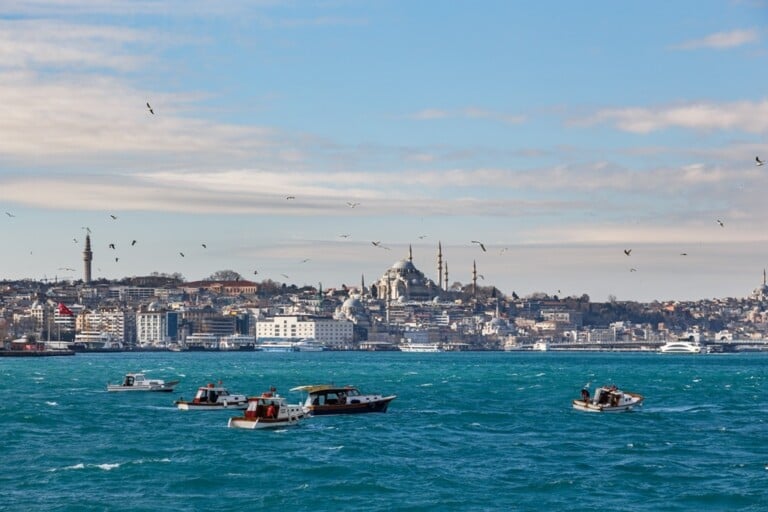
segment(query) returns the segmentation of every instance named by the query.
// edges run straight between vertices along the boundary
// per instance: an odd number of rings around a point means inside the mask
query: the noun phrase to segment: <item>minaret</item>
[[[84,284],[91,284],[91,275],[92,252],[91,247],[90,236],[89,233],[86,237],[85,245],[85,249],[83,253],[84,267]]]
[[[442,252],[441,243],[439,240],[438,247],[437,266],[438,276],[438,280],[437,282],[439,288],[443,280],[443,271]],[[446,287],[445,289],[447,289],[447,285]],[[447,265],[446,270],[447,272]],[[446,280],[447,282],[447,277]]]
[[[477,275],[476,262],[477,261],[473,260],[472,279],[473,286],[472,287],[472,293],[473,297],[476,297],[477,285]]]
[[[444,289],[447,291],[449,288],[448,266],[447,261],[446,260],[444,267],[445,272],[444,273]]]
[[[365,289],[364,274],[361,274],[361,279],[360,298],[363,299],[361,298],[365,297]]]
[[[409,245],[409,254],[408,259],[411,263],[413,260],[412,250],[412,246],[410,243]]]

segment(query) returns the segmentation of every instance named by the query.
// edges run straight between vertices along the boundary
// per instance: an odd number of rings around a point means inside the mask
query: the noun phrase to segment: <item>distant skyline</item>
[[[768,166],[758,166],[755,157],[768,158],[767,27],[768,3],[758,0],[652,2],[444,2],[288,0],[217,1],[9,0],[0,13],[0,199],[1,279],[82,279],[85,226],[92,232],[93,280],[178,272],[191,282],[231,268],[247,279],[336,287],[374,282],[413,245],[414,264],[435,281],[437,245],[441,243],[451,282],[470,283],[473,261],[484,278],[479,284],[522,296],[537,292],[643,301],[744,297],[761,284],[768,261]]]

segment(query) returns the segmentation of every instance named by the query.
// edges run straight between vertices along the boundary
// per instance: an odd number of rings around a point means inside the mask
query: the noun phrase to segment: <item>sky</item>
[[[413,262],[427,277],[437,281],[437,243],[448,266],[449,283],[470,283],[476,264],[479,286],[495,286],[505,294],[589,295],[591,300],[693,300],[747,296],[762,283],[768,260],[768,166],[757,166],[756,156],[768,160],[768,0],[696,0],[631,2],[331,0],[202,1],[198,0],[4,0],[0,6],[0,279],[82,280],[84,237],[91,231],[94,279],[180,273],[188,281],[202,280],[221,270],[235,270],[245,278],[333,288],[372,283],[412,248]]]

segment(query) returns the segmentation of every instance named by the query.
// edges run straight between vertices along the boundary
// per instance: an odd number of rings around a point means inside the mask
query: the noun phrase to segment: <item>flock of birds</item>
[[[392,250],[380,241],[371,241],[372,246],[385,250]],[[478,240],[471,240],[471,244],[476,244],[483,252],[487,252],[486,244]],[[355,208],[362,203],[354,201],[347,201],[346,204],[349,208]],[[148,111],[151,115],[155,115],[154,109],[147,100],[146,105]],[[762,166],[766,163],[757,156],[755,158],[756,166]],[[117,245],[113,242],[108,244],[108,249],[117,250]],[[291,201],[296,200],[296,195],[286,195],[285,199]],[[73,273],[76,269],[69,267],[59,267],[59,270],[72,271]],[[726,224],[720,219],[716,219],[717,224],[723,229]],[[9,211],[5,211],[6,216],[10,218],[16,218],[15,214]],[[628,257],[631,255],[632,249],[623,249],[624,254]],[[339,238],[349,239],[351,234],[338,234]],[[114,214],[108,215],[113,221],[118,220],[118,216]],[[502,254],[508,250],[507,246],[500,249],[499,254]],[[298,262],[302,264],[309,262],[310,258],[306,258]],[[137,240],[133,239],[130,244],[132,247],[137,244]],[[630,267],[629,272],[636,272],[638,268]],[[423,240],[428,235],[419,235],[418,239]],[[207,249],[207,243],[201,243],[202,249]],[[186,253],[179,251],[179,256],[184,258]],[[91,232],[89,227],[83,227],[89,234]],[[680,256],[688,256],[687,252],[681,252]],[[281,276],[287,279],[290,277],[286,274],[281,274]],[[119,257],[115,256],[114,261],[119,263]],[[253,275],[258,275],[258,270],[253,270]],[[77,237],[72,240],[77,244],[78,242]],[[477,275],[482,279],[484,279],[484,275]]]

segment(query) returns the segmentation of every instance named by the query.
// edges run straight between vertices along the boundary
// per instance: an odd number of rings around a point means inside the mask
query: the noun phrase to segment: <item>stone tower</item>
[[[84,268],[84,284],[91,284],[91,273],[92,259],[93,255],[92,253],[91,246],[90,235],[86,235],[85,248],[83,252]]]

